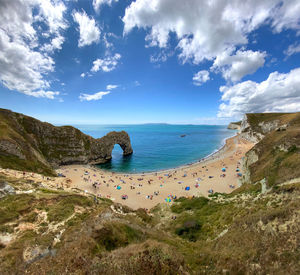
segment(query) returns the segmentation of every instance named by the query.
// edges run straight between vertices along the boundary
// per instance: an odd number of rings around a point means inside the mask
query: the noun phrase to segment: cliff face
[[[245,114],[241,123],[241,127],[240,131],[243,137],[251,142],[256,143],[263,139],[267,134],[277,129],[282,130],[287,128],[290,121],[293,120],[295,115],[297,116],[297,113],[260,113],[252,114],[254,113]]]
[[[76,128],[69,126],[56,127],[52,125],[21,114],[15,113],[4,109],[0,109],[0,167],[10,168],[33,171],[48,174],[54,173],[52,168],[60,165],[69,164],[96,164],[105,162],[111,159],[111,153],[115,144],[119,144],[123,150],[123,155],[128,155],[133,152],[129,136],[125,131],[117,132],[111,132],[101,138],[96,139],[84,134]]]
[[[241,121],[237,122],[232,122],[228,125],[227,129],[234,130],[240,130],[241,126]]]
[[[243,174],[242,183],[255,183],[261,181],[266,182],[267,186],[273,186],[294,179],[300,178],[300,113],[291,113],[289,114],[246,114],[242,122],[241,133],[244,138],[256,143],[256,144],[246,155],[243,160]]]

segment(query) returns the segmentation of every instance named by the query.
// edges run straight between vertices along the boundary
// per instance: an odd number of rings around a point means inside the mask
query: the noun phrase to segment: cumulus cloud
[[[81,93],[79,97],[80,101],[87,101],[98,100],[102,99],[103,96],[108,94],[111,92],[107,91],[102,91],[98,92],[94,94],[89,94]]]
[[[81,76],[83,78],[86,76],[85,73],[81,73],[80,77]]]
[[[85,46],[90,45],[93,43],[98,43],[100,38],[100,30],[96,23],[95,19],[88,16],[85,11],[81,12],[76,12],[74,11],[72,15],[73,15],[73,20],[79,25],[79,29],[80,37],[78,42],[78,46],[80,47],[84,47]]]
[[[50,55],[55,49],[61,49],[64,39],[62,33],[68,26],[63,16],[66,8],[62,1],[38,0],[25,1],[17,0],[2,0],[0,7],[0,79],[2,84],[10,90],[15,90],[30,96],[39,97],[43,97],[52,99],[60,93],[57,91],[49,91],[51,82],[47,79],[47,75],[54,70],[55,63]],[[40,27],[37,23],[42,23],[44,27],[44,31],[42,34],[44,39],[42,44],[39,40],[39,32],[36,30]]]
[[[217,72],[221,72],[224,78],[233,82],[236,82],[242,79],[246,75],[251,74],[257,71],[257,69],[263,66],[265,62],[266,53],[262,52],[249,50],[245,51],[243,50],[239,50],[234,54],[232,54],[232,50],[228,50],[219,55],[218,55],[214,61],[213,65],[210,70]]]
[[[205,70],[204,70],[197,72],[193,77],[193,84],[197,86],[201,86],[201,85],[209,80],[210,80],[209,72]]]
[[[93,6],[95,11],[98,12],[99,12],[101,6],[107,4],[107,5],[111,6],[113,2],[118,2],[118,0],[93,0]]]
[[[124,34],[128,34],[133,28],[144,28],[148,33],[145,39],[148,46],[157,46],[161,48],[167,47],[169,39],[170,33],[175,33],[178,40],[177,48],[180,50],[180,57],[183,63],[191,59],[196,65],[205,60],[212,60],[228,49],[234,46],[246,45],[248,42],[248,35],[264,23],[269,24],[275,32],[279,32],[284,29],[293,29],[299,32],[300,26],[300,4],[299,0],[246,0],[242,1],[238,0],[215,0],[207,1],[191,0],[187,1],[177,0],[136,0],[126,8],[124,17],[122,19],[124,23]]]
[[[113,56],[108,56],[103,59],[97,59],[94,61],[93,62],[93,66],[91,69],[92,72],[96,72],[100,70],[101,70],[105,72],[109,72],[115,69],[118,64],[119,59],[120,61],[121,55],[117,53]]]
[[[289,46],[287,50],[285,51],[284,52],[285,55],[288,56],[288,57],[300,52],[300,43],[297,44],[297,43],[294,44]]]
[[[219,107],[218,117],[231,117],[240,118],[244,113],[276,112],[296,112],[300,110],[300,68],[297,68],[287,73],[272,72],[266,80],[259,83],[252,81],[247,81],[231,86],[222,86],[219,90],[223,93],[222,98],[223,103]]]
[[[62,44],[64,43],[65,39],[62,35],[58,35],[52,39],[50,43],[46,44],[43,46],[42,46],[41,50],[44,51],[49,52],[47,53],[52,53],[56,50],[61,50],[62,48]]]
[[[118,88],[118,85],[114,85],[110,84],[106,86],[107,91],[108,90],[112,90]]]

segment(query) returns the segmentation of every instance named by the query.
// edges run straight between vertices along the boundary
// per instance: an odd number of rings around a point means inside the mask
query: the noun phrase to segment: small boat
[[[187,135],[185,134],[184,134],[179,137],[185,137]]]

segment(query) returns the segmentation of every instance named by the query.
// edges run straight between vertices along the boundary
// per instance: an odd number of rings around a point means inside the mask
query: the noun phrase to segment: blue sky
[[[197,0],[138,0],[134,1],[108,0],[29,0],[3,0],[0,5],[0,107],[23,113],[45,121],[62,124],[123,124],[161,122],[181,124],[224,124],[241,118],[245,112],[300,112],[300,1],[296,0],[244,0],[215,0],[211,1]]]

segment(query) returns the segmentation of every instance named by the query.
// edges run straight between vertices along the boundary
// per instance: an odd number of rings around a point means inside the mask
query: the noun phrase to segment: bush
[[[197,234],[201,229],[202,226],[199,221],[193,220],[188,220],[184,222],[183,225],[175,230],[175,233],[183,238],[187,239],[194,242],[197,240]]]

